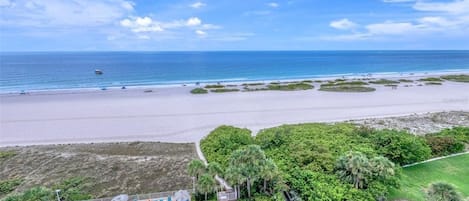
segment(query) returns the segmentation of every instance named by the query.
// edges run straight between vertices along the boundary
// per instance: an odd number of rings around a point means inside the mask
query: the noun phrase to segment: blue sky
[[[140,50],[149,51],[180,50],[354,50],[379,49],[469,49],[469,0],[279,0],[275,1],[263,0],[236,1],[232,0],[63,0],[0,0],[1,51],[105,51],[109,50],[124,51]]]

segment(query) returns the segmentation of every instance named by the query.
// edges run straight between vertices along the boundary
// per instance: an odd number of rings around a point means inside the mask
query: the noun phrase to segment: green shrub
[[[267,88],[270,90],[290,91],[299,90],[306,90],[315,88],[311,85],[307,83],[288,83],[290,84],[283,85],[275,84],[271,84],[267,85]]]
[[[60,183],[56,185],[53,186],[53,189],[59,189],[61,190],[60,194],[59,194],[62,200],[71,201],[87,200],[92,198],[92,195],[86,192],[87,189],[92,188],[92,184],[88,181],[91,180],[83,177],[73,177],[64,180]]]
[[[320,91],[337,92],[372,92],[376,90],[376,89],[371,87],[355,86],[343,86],[325,87],[321,86]]]
[[[469,82],[469,75],[465,74],[462,74],[458,75],[449,75],[441,76],[442,79],[456,82]]]
[[[371,81],[368,83],[377,84],[385,84],[383,85],[397,84],[401,82],[392,80],[384,79],[378,79],[380,80]]]
[[[3,195],[5,195],[15,190],[17,186],[19,186],[23,181],[23,179],[17,178],[13,179],[4,180],[0,181],[0,196]]]
[[[9,196],[4,199],[4,201],[48,201],[55,200],[54,193],[49,189],[42,187],[34,187],[22,193]]]
[[[401,82],[410,83],[415,82],[413,80],[405,79],[400,79],[397,81]]]
[[[264,85],[264,83],[243,83],[242,86],[257,86]]]
[[[207,85],[203,88],[209,89],[216,88],[223,88],[226,86],[222,85],[216,84],[218,85]]]
[[[247,129],[238,128],[230,126],[220,126],[214,130],[207,136],[201,140],[200,146],[205,156],[209,162],[216,162],[220,164],[225,169],[228,165],[229,156],[236,150],[244,146],[248,145],[253,144],[253,140],[251,136],[251,131]]]
[[[0,151],[0,161],[5,160],[12,157],[16,155],[17,153],[13,151]]]
[[[429,77],[427,78],[422,78],[417,81],[432,82],[440,82],[445,81],[440,78],[434,77]]]
[[[469,127],[455,127],[453,128],[448,128],[443,130],[438,133],[433,134],[433,135],[440,136],[449,136],[453,137],[457,140],[462,142],[469,143]]]
[[[375,132],[371,137],[371,141],[378,153],[389,159],[393,162],[400,165],[404,165],[413,163],[425,160],[431,157],[431,149],[426,143],[424,139],[404,131],[386,130],[381,130]]]
[[[446,136],[434,136],[430,135],[425,137],[427,143],[430,147],[432,151],[432,155],[435,156],[443,156],[460,152],[464,151],[464,143],[455,139],[454,137]]]
[[[218,93],[233,92],[241,91],[238,89],[234,88],[230,89],[226,88],[220,88],[218,89],[214,89],[210,90],[211,92]]]
[[[193,94],[204,94],[208,93],[208,90],[201,88],[194,88],[196,89],[192,89],[190,92]]]
[[[425,85],[442,85],[442,83],[440,82],[426,82]]]

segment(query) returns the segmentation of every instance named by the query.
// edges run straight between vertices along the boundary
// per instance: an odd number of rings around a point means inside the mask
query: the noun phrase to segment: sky
[[[422,50],[445,49],[469,49],[469,0],[279,0],[275,1],[271,0],[0,0],[0,51],[206,51],[229,50]]]

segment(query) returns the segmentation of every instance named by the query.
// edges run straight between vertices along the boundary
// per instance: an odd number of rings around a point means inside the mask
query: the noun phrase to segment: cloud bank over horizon
[[[271,50],[372,49],[469,49],[469,0],[410,0],[346,1],[335,0],[327,1],[288,0],[282,1],[262,1],[258,0],[242,3],[235,1],[192,1],[180,0],[174,1],[108,0],[0,0],[1,51],[96,50]]]

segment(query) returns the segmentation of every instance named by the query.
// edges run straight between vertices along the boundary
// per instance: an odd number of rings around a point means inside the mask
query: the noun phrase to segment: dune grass
[[[411,83],[415,81],[407,79],[406,79],[400,79],[397,81],[407,83]]]
[[[266,87],[270,90],[288,91],[303,90],[313,89],[314,87],[311,85],[307,83],[299,82],[301,83],[291,83],[284,85],[286,84],[270,84]]]
[[[403,168],[402,175],[400,182],[401,186],[399,190],[392,190],[389,200],[395,200],[404,199],[416,201],[425,201],[425,196],[424,189],[428,187],[431,183],[440,182],[445,182],[454,185],[461,194],[465,197],[469,197],[469,172],[469,153],[461,155],[417,165],[405,168]]]
[[[440,82],[426,82],[425,85],[442,85],[442,83]]]
[[[193,94],[207,94],[208,92],[208,90],[201,88],[194,88],[196,89],[192,89],[190,92]]]
[[[233,92],[241,91],[238,89],[234,88],[230,89],[226,88],[217,88],[219,89],[214,89],[210,90],[210,92],[217,93]]]
[[[203,88],[210,89],[214,89],[223,88],[226,86],[217,84],[215,85],[207,85]]]
[[[436,77],[429,77],[427,78],[423,78],[418,80],[418,81],[431,82],[441,82],[445,81],[440,78]]]
[[[469,84],[469,75],[465,74],[462,74],[458,75],[449,75],[441,76],[442,79],[450,81],[459,82],[468,82]]]
[[[344,85],[341,86],[326,87],[322,87],[318,90],[322,91],[337,92],[371,92],[376,90],[375,88],[362,86]]]
[[[371,81],[368,83],[377,84],[382,84],[384,85],[397,84],[401,82],[392,80],[384,79],[378,79],[380,80]]]

